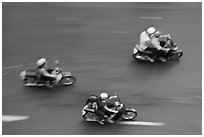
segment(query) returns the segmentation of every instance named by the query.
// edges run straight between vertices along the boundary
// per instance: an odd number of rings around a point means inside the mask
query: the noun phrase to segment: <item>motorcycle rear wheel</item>
[[[91,120],[96,121],[97,119],[97,117],[94,113],[90,112],[86,112],[83,116],[84,119],[87,120]]]

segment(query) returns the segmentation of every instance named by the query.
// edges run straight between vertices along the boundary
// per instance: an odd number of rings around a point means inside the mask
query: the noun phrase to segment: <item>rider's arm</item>
[[[113,99],[117,98],[117,96],[110,96],[109,99]]]
[[[56,75],[48,73],[45,69],[40,69],[39,71],[45,76],[49,77],[56,78]]]
[[[164,34],[159,36],[160,38],[164,37],[165,38],[169,38],[171,36],[168,34]]]
[[[90,106],[93,104],[89,103],[84,107],[84,109],[92,112],[96,111]]]
[[[165,48],[160,46],[160,43],[157,38],[152,38],[151,43],[152,41],[152,45],[156,48],[158,49],[156,50],[162,50],[166,52],[170,49],[169,48]]]
[[[160,44],[157,38],[152,38],[151,41],[151,43],[154,48],[157,48],[157,50],[161,50],[162,48],[160,45]]]
[[[104,107],[107,111],[115,113],[119,112],[118,111],[110,109],[105,105]]]

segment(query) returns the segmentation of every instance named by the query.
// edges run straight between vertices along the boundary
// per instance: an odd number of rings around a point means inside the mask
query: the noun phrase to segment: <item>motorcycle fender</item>
[[[136,47],[134,47],[133,50],[133,54],[136,54],[138,51]]]
[[[178,51],[178,47],[176,47],[172,49],[176,51],[177,49]]]
[[[24,71],[22,71],[19,75],[22,80],[26,79],[25,78],[25,76],[26,72]]]
[[[56,76],[56,83],[58,83],[62,78],[63,77],[62,74],[60,74]]]
[[[127,112],[128,111],[136,112],[136,110],[132,108],[126,108]]]
[[[63,74],[65,77],[68,76],[72,76],[71,73],[72,72],[63,72]]]
[[[87,113],[86,112],[83,108],[82,112],[82,116],[83,116]]]

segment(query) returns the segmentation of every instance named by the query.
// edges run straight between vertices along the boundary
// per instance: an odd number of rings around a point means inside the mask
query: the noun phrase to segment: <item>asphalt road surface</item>
[[[202,134],[202,25],[202,3],[3,3],[2,12],[2,31],[2,115],[30,116],[24,120],[12,122],[2,122],[2,127],[3,135],[39,135],[43,134],[52,135],[85,135],[89,134],[102,135],[153,135],[157,134],[170,135],[185,134],[183,135]],[[81,110],[88,96],[92,94],[98,94],[105,91],[111,94],[117,93],[123,102],[127,106],[137,109],[138,113],[136,121],[165,123],[161,126],[115,124],[103,125],[92,122],[85,122],[81,116]],[[184,52],[184,56],[178,61],[172,61],[165,63],[156,63],[158,64],[136,62],[132,57],[132,48],[138,41],[139,33],[149,26],[155,26],[164,33],[170,33],[173,39]],[[19,72],[25,69],[35,67],[35,61],[40,57],[47,57],[52,67],[52,60],[59,59],[59,60],[64,71],[70,71],[78,79],[74,86],[67,87],[56,87],[52,89],[24,87],[19,78]]]

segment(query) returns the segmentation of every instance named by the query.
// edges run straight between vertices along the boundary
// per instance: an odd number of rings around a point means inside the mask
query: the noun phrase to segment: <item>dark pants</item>
[[[47,81],[53,83],[51,82],[55,81],[55,78],[49,77],[42,75],[41,74],[40,80],[47,82]],[[47,72],[51,74],[53,70],[54,69],[48,69]]]
[[[157,58],[161,57],[166,58],[166,54],[167,55],[163,50],[159,50],[155,48],[153,48],[149,47],[144,50],[147,52],[151,52],[149,53],[148,54],[149,57],[155,59],[153,58]]]
[[[55,81],[55,78],[49,77],[42,75],[40,78],[41,81],[50,82],[51,82],[51,83]]]
[[[99,118],[99,120],[102,120],[105,116],[105,115],[109,117],[115,113],[111,112],[110,112],[106,110],[102,110],[98,109],[95,111],[96,116],[97,114]]]
[[[95,114],[99,117],[99,120],[102,120],[104,118],[105,114],[105,113],[99,110],[95,110]]]

